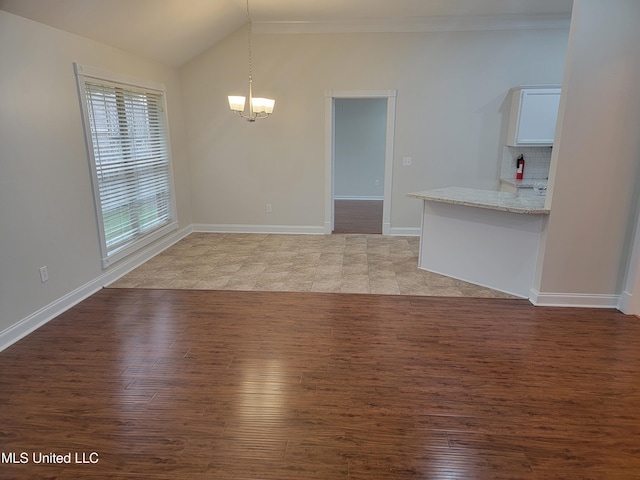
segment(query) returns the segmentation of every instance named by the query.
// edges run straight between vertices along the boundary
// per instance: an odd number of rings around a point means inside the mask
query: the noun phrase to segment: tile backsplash
[[[514,180],[516,176],[516,160],[520,154],[524,154],[525,164],[524,175],[523,180],[547,180],[550,166],[552,147],[516,147],[504,146],[503,151],[500,178],[510,180]]]

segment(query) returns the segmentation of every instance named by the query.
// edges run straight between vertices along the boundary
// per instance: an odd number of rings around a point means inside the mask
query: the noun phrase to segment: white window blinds
[[[157,238],[167,226],[176,227],[174,219],[174,204],[167,134],[167,125],[164,104],[164,92],[116,82],[79,75],[79,83],[84,105],[86,131],[92,170],[102,248],[104,266]]]

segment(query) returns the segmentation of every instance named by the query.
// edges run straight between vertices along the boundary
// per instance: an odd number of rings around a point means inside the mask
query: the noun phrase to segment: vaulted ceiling
[[[173,66],[180,66],[204,51],[247,22],[247,0],[0,0],[0,9],[63,30],[96,40],[133,53]],[[443,23],[451,24],[451,19],[463,19],[458,24],[470,28],[469,19],[483,19],[483,24],[488,26],[487,19],[509,19],[510,25],[532,25],[532,19],[550,22],[567,19],[570,15],[573,0],[250,0],[250,15],[255,28],[262,26],[265,31],[306,31],[376,31],[441,29]]]

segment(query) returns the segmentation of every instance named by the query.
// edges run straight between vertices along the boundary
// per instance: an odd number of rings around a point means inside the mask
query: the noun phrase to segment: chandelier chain
[[[248,24],[247,23],[248,37],[248,57],[249,77],[252,81],[252,25],[250,13],[249,8],[249,0],[247,0],[246,5]]]
[[[273,111],[275,100],[267,98],[253,98],[252,77],[253,64],[252,59],[252,23],[249,6],[249,0],[246,1],[248,48],[248,69],[249,79],[248,114],[244,114],[247,97],[231,95],[228,97],[230,109],[241,117],[250,122],[254,122],[258,119],[263,119],[269,117]]]

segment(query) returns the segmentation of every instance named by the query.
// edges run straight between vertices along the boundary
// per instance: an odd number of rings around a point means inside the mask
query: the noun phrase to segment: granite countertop
[[[412,193],[408,193],[407,196],[418,199],[453,204],[490,209],[514,213],[531,214],[549,214],[550,210],[545,208],[545,196],[519,196],[513,193],[460,187],[446,187],[441,188]]]

